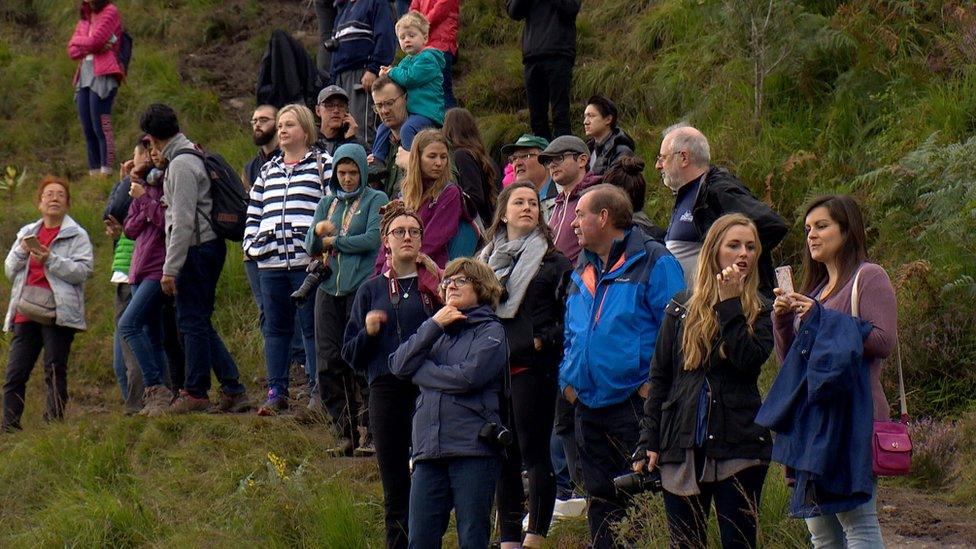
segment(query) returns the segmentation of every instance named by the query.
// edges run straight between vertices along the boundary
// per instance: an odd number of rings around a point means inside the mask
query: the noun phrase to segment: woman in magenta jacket
[[[115,161],[115,146],[111,118],[111,108],[118,87],[124,76],[124,70],[117,56],[123,31],[117,7],[108,0],[82,0],[79,20],[76,25],[74,33],[67,47],[69,57],[79,62],[73,82],[76,91],[75,96],[78,113],[87,143],[87,156],[90,175],[110,176],[113,172],[112,167]]]

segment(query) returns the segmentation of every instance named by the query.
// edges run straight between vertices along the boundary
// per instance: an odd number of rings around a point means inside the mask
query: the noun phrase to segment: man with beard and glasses
[[[244,168],[244,175],[242,179],[248,192],[255,181],[259,177],[262,166],[280,153],[278,146],[276,124],[277,108],[271,105],[265,104],[257,107],[254,112],[251,119],[252,137],[253,142],[258,148],[257,154]],[[244,262],[245,270],[252,294],[259,311],[259,323],[263,326],[264,318],[262,307],[261,289],[259,280],[257,263],[244,255]],[[307,363],[302,343],[300,326],[296,314],[296,330],[290,348],[291,363],[301,365]]]
[[[335,85],[331,85],[322,89],[319,93],[315,110],[321,121],[316,145],[321,151],[326,152],[331,156],[340,145],[348,143],[355,143],[365,146],[357,137],[358,125],[355,118],[349,113],[349,97],[345,90]]]

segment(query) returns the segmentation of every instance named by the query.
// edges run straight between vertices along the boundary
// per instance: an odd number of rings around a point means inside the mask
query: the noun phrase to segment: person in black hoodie
[[[755,224],[743,214],[735,213],[719,217],[706,234],[692,290],[678,293],[667,306],[650,369],[650,391],[644,407],[643,430],[633,469],[659,467],[664,491],[664,501],[672,547],[707,547],[706,532],[710,507],[714,501],[723,548],[756,547],[759,502],[772,448],[770,432],[753,421],[761,404],[757,378],[773,347],[772,304],[759,294],[757,262],[762,248]]]
[[[589,98],[585,107],[583,124],[590,153],[589,171],[594,174],[601,175],[617,165],[621,158],[634,155],[635,143],[631,137],[618,127],[618,111],[616,105],[609,99],[601,95],[596,95]],[[642,203],[635,211],[642,209]]]
[[[513,183],[500,194],[494,220],[488,232],[488,243],[481,252],[480,259],[491,267],[504,287],[502,299],[496,311],[505,329],[510,351],[511,396],[508,405],[503,407],[503,420],[515,434],[518,443],[508,448],[496,494],[500,516],[502,549],[517,547],[541,547],[551,522],[556,493],[556,480],[553,472],[549,446],[554,420],[558,367],[562,357],[564,304],[559,291],[572,267],[568,259],[555,248],[550,229],[541,216],[538,193],[531,182]],[[523,541],[521,528],[522,512],[525,501],[521,478],[523,466],[528,472],[528,525]]]
[[[581,7],[581,0],[506,0],[507,12],[513,20],[525,20],[522,41],[524,75],[532,133],[551,141],[555,137],[571,134],[569,102],[576,51],[576,19]],[[549,122],[550,106],[552,110],[552,127]]]
[[[390,256],[390,268],[362,284],[357,291],[345,332],[342,356],[355,370],[365,371],[369,385],[369,409],[372,432],[384,495],[384,513],[387,549],[406,548],[408,538],[408,511],[410,488],[410,448],[411,420],[419,391],[415,384],[392,375],[389,366],[389,356],[419,328],[442,305],[439,293],[440,271],[431,259],[420,253],[424,224],[416,212],[406,209],[402,202],[397,200],[382,208],[381,235],[383,246]]]

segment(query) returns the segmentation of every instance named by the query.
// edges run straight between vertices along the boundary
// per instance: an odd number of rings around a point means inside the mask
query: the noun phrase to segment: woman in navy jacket
[[[502,290],[492,270],[486,264],[468,258],[460,258],[447,264],[442,284],[442,294],[446,304],[391,356],[390,369],[395,375],[411,381],[421,389],[414,414],[412,435],[414,468],[410,494],[409,547],[439,548],[453,508],[456,516],[459,546],[475,548],[489,546],[491,504],[500,465],[500,447],[497,435],[500,423],[499,408],[508,357],[508,347],[504,330],[494,311]]]

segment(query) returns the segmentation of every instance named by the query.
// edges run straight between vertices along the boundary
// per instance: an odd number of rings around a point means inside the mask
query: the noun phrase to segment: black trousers
[[[369,406],[372,433],[384,496],[384,518],[386,534],[386,548],[407,548],[408,536],[408,512],[410,493],[410,474],[409,463],[411,448],[412,418],[419,389],[410,382],[400,379],[391,374],[376,377],[370,385]]]
[[[627,497],[617,492],[612,482],[613,478],[630,471],[631,465],[630,457],[637,446],[639,438],[639,419],[643,413],[643,399],[636,391],[622,402],[601,408],[589,408],[581,402],[577,402],[576,431],[584,484],[590,497],[588,520],[593,549],[603,549],[615,547],[612,525],[624,517]]]
[[[557,388],[555,372],[531,369],[511,377],[511,406],[502,406],[503,422],[514,434],[517,442],[506,449],[496,493],[502,542],[520,542],[522,538],[522,518],[526,501],[521,475],[523,467],[528,476],[528,510],[529,520],[527,532],[546,537],[551,522],[556,493],[556,482],[550,455],[550,446]]]
[[[530,124],[533,134],[551,140],[555,137],[571,134],[570,115],[570,99],[574,61],[572,57],[554,56],[543,58],[534,58],[529,61],[524,61],[524,77],[530,116]],[[552,125],[550,129],[549,119],[550,107],[552,112]]]
[[[703,549],[707,547],[707,524],[711,505],[714,500],[723,549],[756,548],[759,507],[762,489],[768,468],[767,464],[750,467],[723,481],[711,483],[698,483],[701,493],[696,496],[678,496],[665,491],[664,498],[671,547],[685,549]],[[696,451],[696,464],[701,468],[704,463],[704,454]]]
[[[43,348],[43,362],[46,391],[45,421],[59,420],[63,418],[65,407],[68,399],[66,374],[68,357],[75,333],[75,329],[58,326],[44,326],[34,322],[25,322],[14,325],[12,342],[9,351],[3,394],[3,415],[2,430],[21,429],[20,421],[24,408],[27,381]]]
[[[577,445],[575,421],[576,411],[575,405],[568,402],[563,394],[559,393],[558,386],[556,390],[554,432],[562,444],[567,467],[574,490],[584,491],[581,467],[579,461],[579,451]]]
[[[175,299],[171,296],[164,295],[162,303],[163,318],[164,350],[167,360],[171,385],[174,393],[183,388],[185,379],[185,353],[181,335],[176,320],[176,312]]]
[[[341,350],[345,328],[349,318],[355,295],[341,296],[334,296],[322,291],[315,291],[315,333],[316,367],[320,394],[323,403],[338,431],[339,436],[357,442],[359,426],[368,427],[368,406],[369,390],[364,377],[353,370],[341,357]]]

